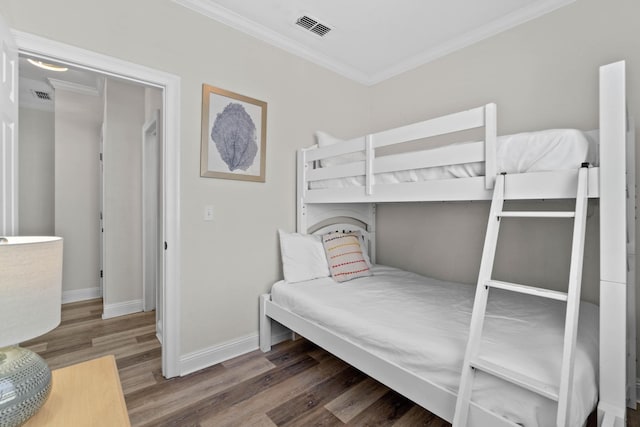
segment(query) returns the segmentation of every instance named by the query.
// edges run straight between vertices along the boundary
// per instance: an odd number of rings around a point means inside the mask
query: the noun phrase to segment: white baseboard
[[[103,313],[102,318],[107,319],[143,311],[143,300],[133,300],[124,302],[111,304],[104,304],[103,309]]]
[[[183,376],[191,373],[200,370],[253,351],[259,348],[259,334],[253,334],[248,336],[240,338],[181,356],[179,364],[180,368],[180,375]],[[291,339],[291,332],[287,331],[276,335],[272,336],[272,345],[286,340]]]
[[[64,291],[62,293],[62,304],[99,298],[103,297],[99,287],[93,287],[91,288],[87,288],[74,290]]]

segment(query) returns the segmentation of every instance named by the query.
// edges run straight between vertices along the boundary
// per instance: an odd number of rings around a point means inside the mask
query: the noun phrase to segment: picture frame
[[[205,177],[260,182],[265,182],[267,102],[262,101],[206,84],[203,84],[202,89],[201,153],[201,177]]]

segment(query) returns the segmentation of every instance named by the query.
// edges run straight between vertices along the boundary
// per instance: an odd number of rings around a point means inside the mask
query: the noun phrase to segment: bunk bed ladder
[[[525,212],[503,211],[505,179],[505,174],[497,176],[490,212],[472,314],[468,341],[464,359],[453,422],[453,427],[462,427],[467,425],[474,379],[476,371],[481,371],[499,378],[558,402],[557,426],[567,426],[569,422],[569,410],[571,403],[571,389],[573,382],[573,371],[578,323],[587,206],[588,200],[588,164],[583,164],[578,173],[578,179],[575,212]],[[490,288],[496,288],[563,301],[567,303],[562,361],[559,388],[551,387],[535,379],[492,363],[480,357],[479,352],[482,331]],[[574,221],[568,289],[566,293],[535,287],[492,280],[492,274],[501,217],[574,218]]]

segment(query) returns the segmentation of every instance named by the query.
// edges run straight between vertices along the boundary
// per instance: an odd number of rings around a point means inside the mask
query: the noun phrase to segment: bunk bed
[[[448,304],[469,304],[468,313],[473,299],[473,287],[429,279],[410,273],[375,265],[376,204],[390,202],[491,200],[496,175],[508,168],[500,159],[512,139],[516,141],[550,139],[543,134],[524,134],[505,139],[496,136],[496,105],[490,104],[481,107],[335,144],[299,150],[298,155],[297,229],[300,234],[323,234],[333,230],[353,230],[362,233],[371,260],[373,276],[353,281],[354,286],[335,285],[331,278],[315,279],[296,287],[281,281],[260,298],[260,348],[264,351],[271,349],[271,320],[276,321],[317,344],[444,419],[451,421],[455,410],[457,383],[436,374],[451,368],[440,365],[430,369],[431,353],[445,344],[429,334],[429,327],[442,317],[420,319],[411,317],[414,311],[436,312],[445,304],[442,300],[414,307],[416,301],[429,302],[444,286],[449,296]],[[504,199],[575,199],[579,163],[592,160],[588,172],[588,197],[599,200],[600,236],[600,308],[585,303],[581,305],[578,359],[584,359],[576,369],[575,385],[585,394],[574,399],[574,406],[584,408],[574,415],[573,425],[581,425],[597,400],[598,425],[624,426],[626,418],[625,406],[635,407],[635,166],[634,129],[627,112],[625,65],[623,61],[600,67],[599,131],[599,158],[593,161],[593,133],[586,135],[560,132],[580,147],[590,145],[592,150],[578,148],[577,161],[571,155],[566,165],[509,171],[505,178]],[[471,129],[484,129],[483,141],[378,156],[375,151],[433,137],[451,134]],[[490,426],[538,425],[546,421],[518,417],[518,406],[486,410],[485,405],[471,403],[468,426]],[[400,339],[391,344],[397,356],[386,354],[375,341],[367,343],[368,336],[386,328]],[[353,307],[353,301],[369,301],[358,305],[372,309],[343,319],[327,293]],[[407,310],[377,323],[371,323],[384,308],[378,304],[381,298]],[[521,404],[531,397],[508,388],[500,392],[489,380],[485,393],[512,397]],[[538,303],[528,299],[507,300],[502,305],[512,310],[525,311]],[[406,292],[412,297],[400,303],[396,295],[382,292],[377,286],[398,289],[415,282]],[[551,319],[564,309],[547,303],[543,317]],[[459,330],[458,347],[464,353],[465,331]],[[370,288],[373,296],[363,296],[358,288]],[[456,361],[460,370],[460,356],[445,356]],[[419,345],[433,339],[431,349]],[[409,328],[402,320],[410,323],[426,323]],[[455,332],[445,340],[456,341]],[[544,402],[539,402],[542,412],[547,410]]]

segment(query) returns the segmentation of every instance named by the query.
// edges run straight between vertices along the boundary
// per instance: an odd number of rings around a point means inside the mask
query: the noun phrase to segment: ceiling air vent
[[[39,99],[44,100],[50,100],[52,99],[50,93],[43,91],[33,90],[33,94]]]
[[[305,15],[297,19],[296,24],[297,25],[310,31],[320,36],[326,35],[331,29],[331,28],[318,22],[318,21],[310,17]]]

